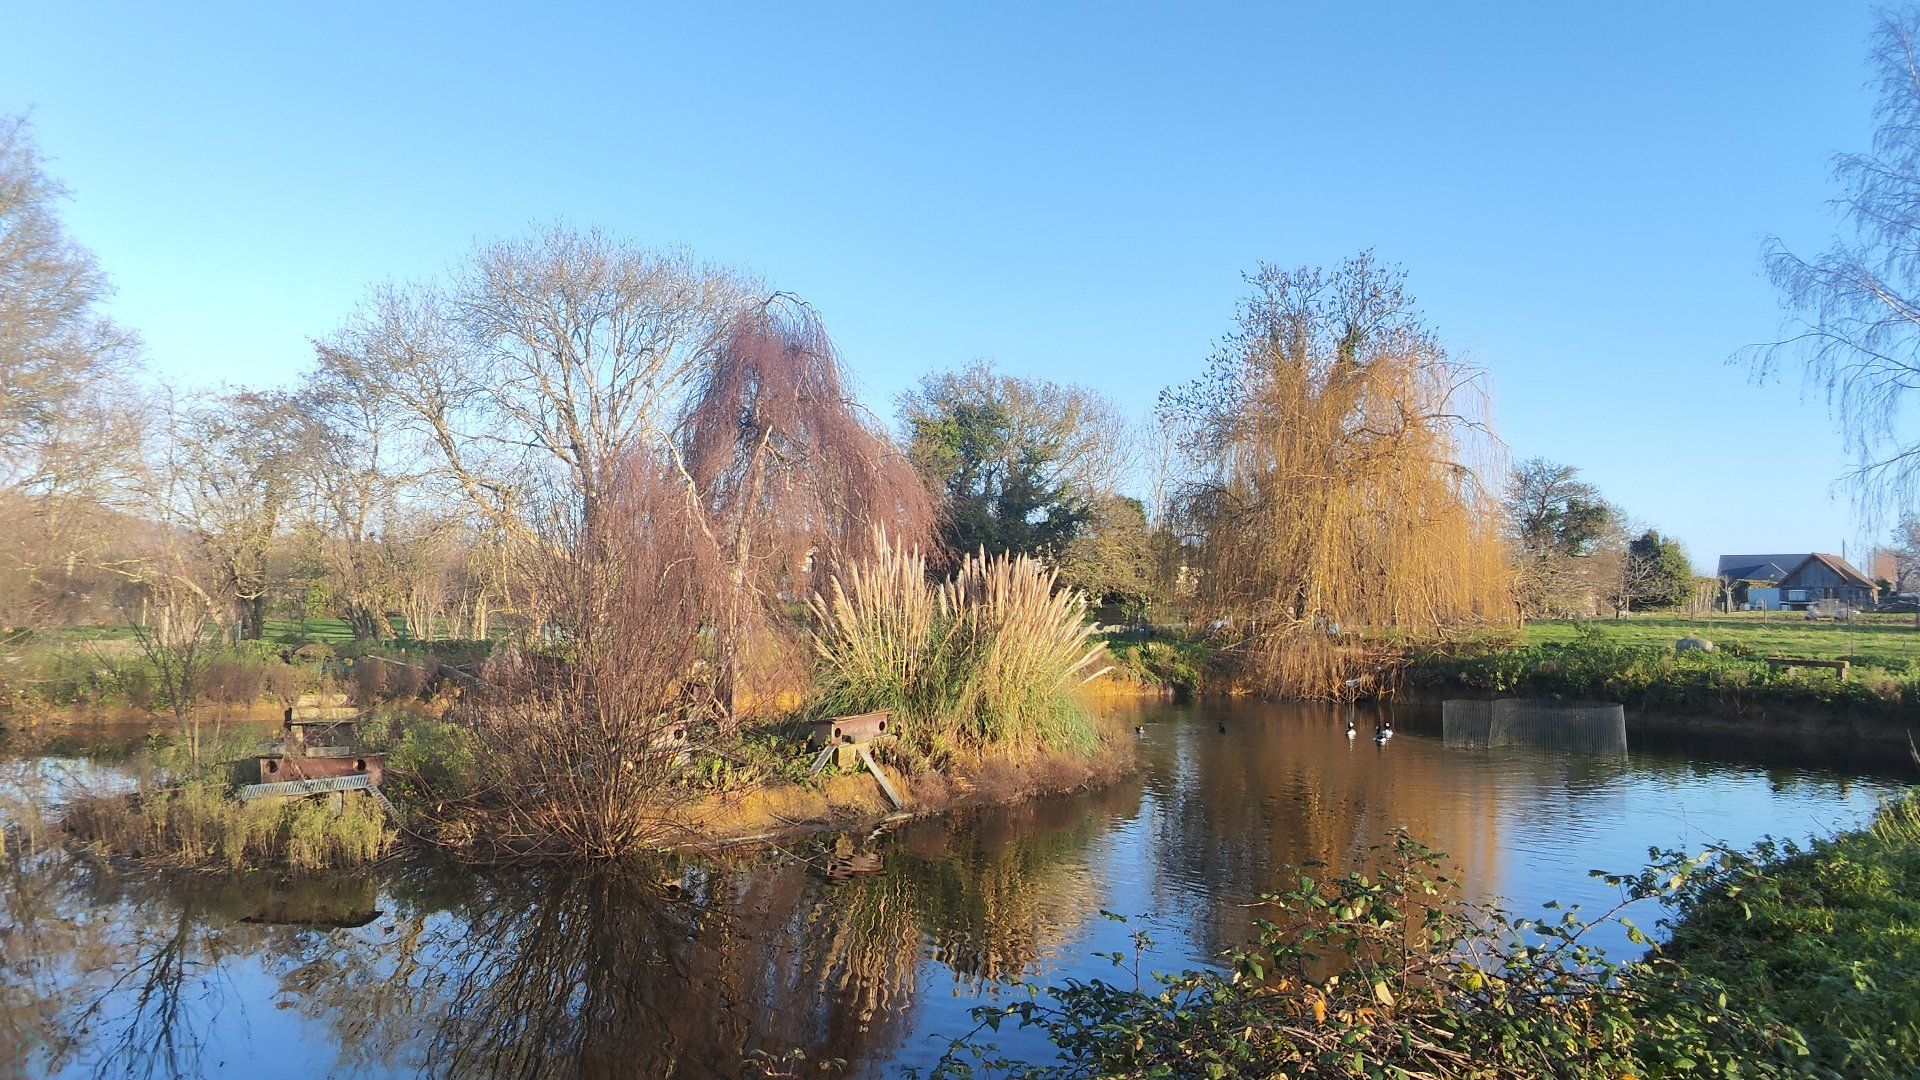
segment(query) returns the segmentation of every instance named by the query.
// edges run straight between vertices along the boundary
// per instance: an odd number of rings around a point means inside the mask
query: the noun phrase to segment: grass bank
[[[1416,692],[1602,698],[1645,709],[1787,728],[1823,727],[1843,721],[1853,733],[1899,741],[1920,698],[1920,635],[1909,617],[1864,617],[1852,624],[1812,623],[1790,613],[1742,613],[1696,620],[1640,616],[1625,620],[1530,624],[1524,630],[1491,632],[1411,648],[1405,655],[1404,685]],[[1824,668],[1777,668],[1766,661],[1778,656],[1850,662],[1845,680]],[[1714,642],[1713,651],[1675,649],[1679,639],[1693,637]]]
[[[1101,639],[1111,660],[1111,669],[1099,683],[1103,691],[1119,695],[1129,694],[1170,697],[1183,700],[1203,692],[1212,680],[1217,660],[1215,651],[1202,640],[1182,635],[1143,636],[1134,634],[1117,633],[1104,635]]]
[[[973,1010],[979,1026],[956,1040],[934,1077],[991,1075],[1054,1080],[1083,1076],[1600,1078],[1689,1076],[1772,1077],[1908,1076],[1920,1071],[1920,877],[1920,796],[1886,806],[1870,827],[1800,848],[1782,844],[1690,857],[1668,852],[1639,874],[1608,876],[1623,897],[1618,908],[1598,914],[1551,910],[1538,920],[1459,902],[1436,854],[1401,835],[1380,874],[1318,880],[1303,871],[1293,891],[1264,898],[1257,942],[1207,970],[1141,975],[1137,955],[1111,954],[1120,977],[1010,992],[1012,1003]],[[1596,925],[1625,923],[1633,940],[1647,940],[1626,918],[1633,904],[1671,904],[1671,938],[1639,961],[1614,963],[1585,942]],[[1007,1024],[1039,1029],[1059,1049],[1059,1063],[1012,1062],[994,1048],[994,1034]]]

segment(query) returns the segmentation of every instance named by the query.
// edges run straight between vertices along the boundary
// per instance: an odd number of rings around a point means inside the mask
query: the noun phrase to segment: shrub
[[[287,663],[279,663],[266,666],[263,679],[263,694],[283,707],[292,707],[301,695],[311,690],[317,680],[310,669]]]
[[[354,699],[362,705],[370,705],[385,698],[388,693],[388,673],[391,667],[379,657],[366,656],[353,660],[349,677],[350,691]]]
[[[203,695],[209,702],[230,707],[244,707],[252,704],[261,697],[265,689],[266,665],[255,658],[229,655],[217,658],[209,663],[203,678]]]
[[[1415,648],[1406,655],[1406,673],[1415,684],[1464,686],[1500,694],[1603,696],[1636,706],[1678,708],[1721,706],[1738,710],[1759,699],[1888,713],[1913,700],[1914,684],[1887,674],[1858,669],[1844,684],[1825,672],[1812,673],[1772,669],[1765,661],[1728,646],[1712,653],[1697,651],[1677,652],[1663,645],[1619,643],[1597,630],[1583,627],[1574,640],[1490,651]]]
[[[475,749],[467,730],[459,725],[423,716],[400,713],[388,709],[377,712],[360,730],[369,745],[384,751],[387,775],[405,795],[449,801],[464,799],[476,791],[478,774]]]
[[[1133,976],[1119,983],[1071,981],[1006,1005],[975,1009],[982,1026],[960,1040],[934,1072],[937,1077],[967,1076],[977,1061],[1016,1077],[1147,1076],[1478,1076],[1482,1077],[1617,1076],[1633,1072],[1635,1028],[1626,998],[1606,993],[1620,971],[1581,939],[1588,925],[1572,917],[1541,924],[1457,903],[1435,853],[1400,833],[1386,851],[1386,868],[1376,876],[1355,873],[1320,881],[1301,873],[1291,892],[1263,898],[1256,945],[1227,954],[1220,969],[1140,977],[1137,955],[1152,943],[1136,932],[1136,955],[1106,954]],[[1004,1062],[978,1038],[1009,1020],[1042,1030],[1060,1051],[1061,1065]]]
[[[1137,641],[1124,638],[1108,638],[1105,646],[1117,672],[1123,676],[1141,683],[1168,687],[1180,694],[1189,696],[1200,691],[1205,680],[1212,652],[1203,643],[1186,639]]]
[[[1920,905],[1920,794],[1910,794],[1883,807],[1870,827],[1805,846],[1768,840],[1750,851],[1721,849],[1711,873],[1695,875],[1682,895],[1672,938],[1645,966],[1643,978],[1650,996],[1642,1015],[1666,1028],[1663,1038],[1651,1041],[1645,1056],[1654,1068],[1679,1071],[1680,1061],[1730,1057],[1748,1061],[1750,1071],[1839,1076],[1908,1076],[1920,1074]],[[1687,1027],[1683,1021],[1723,1001],[1748,1020],[1738,1028]]]

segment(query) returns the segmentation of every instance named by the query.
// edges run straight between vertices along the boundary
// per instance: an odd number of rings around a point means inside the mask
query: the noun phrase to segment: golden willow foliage
[[[1401,273],[1363,254],[1332,270],[1261,267],[1238,314],[1238,329],[1220,345],[1202,378],[1163,395],[1162,410],[1181,431],[1192,475],[1183,506],[1195,534],[1204,538],[1190,558],[1202,608],[1244,636],[1244,676],[1252,689],[1306,697],[1338,697],[1349,679],[1372,671],[1382,638],[1427,633],[1462,623],[1510,620],[1514,616],[1495,503],[1480,484],[1479,473],[1496,462],[1477,371],[1451,359],[1420,319]]]
[[[967,556],[953,576],[936,586],[927,579],[925,557],[874,531],[874,554],[833,577],[826,595],[815,593],[809,602],[815,619],[815,709],[828,714],[887,709],[901,717],[903,737],[919,751],[941,760],[957,751],[1008,753],[1046,749],[1092,751],[1100,739],[1075,694],[1078,685],[1103,672],[1104,647],[1090,640],[1083,596],[1058,586],[1054,572],[1031,556]]]

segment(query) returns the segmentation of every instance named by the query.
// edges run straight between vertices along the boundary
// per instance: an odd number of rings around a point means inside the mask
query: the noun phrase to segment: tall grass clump
[[[330,799],[236,801],[223,780],[203,777],[126,796],[81,799],[69,808],[63,823],[69,835],[81,843],[116,856],[135,858],[161,865],[223,866],[232,870],[274,864],[300,871],[359,866],[375,862],[389,850],[397,837],[374,798],[349,792],[336,810]]]
[[[1094,751],[1101,738],[1076,693],[1079,685],[1103,672],[1104,647],[1092,639],[1083,596],[1059,586],[1055,573],[1033,557],[977,554],[967,557],[951,577],[935,585],[927,579],[925,556],[875,533],[873,554],[830,580],[828,594],[815,593],[810,602],[815,621],[815,711],[829,714],[891,709],[900,720],[902,736],[917,749],[938,759],[960,752],[1022,753],[1043,750]]]

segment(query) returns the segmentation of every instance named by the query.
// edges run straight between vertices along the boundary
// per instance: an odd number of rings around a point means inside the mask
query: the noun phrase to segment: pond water
[[[1150,933],[1147,968],[1194,966],[1247,939],[1257,895],[1288,884],[1287,864],[1367,865],[1370,849],[1398,825],[1451,856],[1466,895],[1532,913],[1548,899],[1605,908],[1615,897],[1586,871],[1638,869],[1648,849],[1823,834],[1857,824],[1910,777],[1904,755],[1860,746],[1631,733],[1632,753],[1612,760],[1529,749],[1463,750],[1443,746],[1437,709],[1401,708],[1388,745],[1345,736],[1342,711],[1317,705],[1142,705],[1125,719],[1145,726],[1138,774],[1102,790],[907,826],[877,837],[824,839],[732,858],[659,862],[617,873],[408,865],[365,876],[287,882],[271,875],[124,876],[32,847],[16,821],[0,879],[0,1075],[574,1075],[696,1077],[740,1075],[743,1050],[800,1048],[817,1057],[847,1059],[851,1076],[885,1076],[931,1062],[1009,978],[1124,977],[1094,951],[1128,950],[1133,928]],[[76,782],[98,764],[18,753],[0,764],[0,794]],[[1046,1047],[1009,1028],[995,1038],[1018,1056],[1044,1056]],[[838,876],[853,855],[878,873]],[[1623,956],[1633,948],[1617,933],[1604,943]]]

